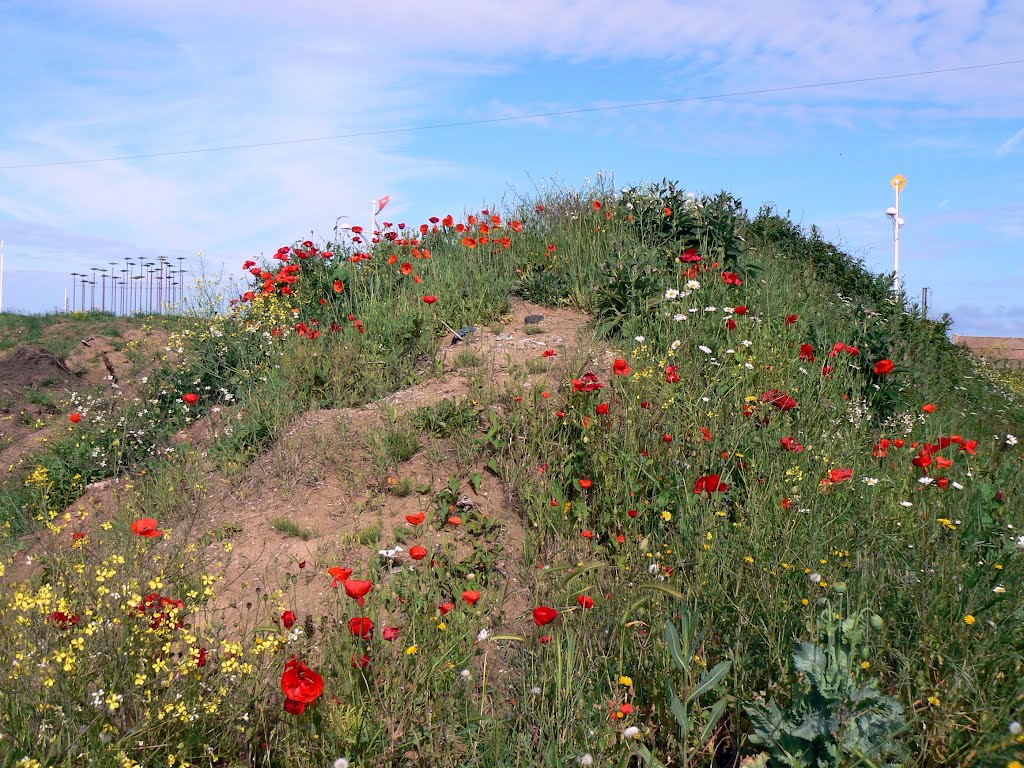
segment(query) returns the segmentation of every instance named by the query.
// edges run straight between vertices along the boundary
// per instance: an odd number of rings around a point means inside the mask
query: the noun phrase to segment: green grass
[[[304,541],[308,541],[316,535],[313,531],[303,528],[289,518],[283,517],[279,517],[271,520],[271,526],[280,533],[286,536],[298,538]]]
[[[21,694],[0,711],[8,754],[56,764],[72,741],[85,762],[208,762],[211,748],[228,764],[321,766],[345,756],[354,765],[510,766],[637,765],[736,765],[741,758],[801,749],[809,766],[838,746],[826,728],[805,742],[757,739],[759,702],[774,702],[792,723],[853,716],[855,692],[899,705],[886,716],[886,738],[860,741],[827,765],[1007,766],[1023,748],[1008,729],[1024,708],[1024,550],[1021,546],[1024,408],[1018,376],[986,368],[948,341],[949,318],[931,322],[889,294],[890,281],[770,209],[749,216],[725,193],[689,202],[683,190],[665,182],[617,198],[609,189],[561,190],[517,206],[481,244],[480,219],[465,232],[443,227],[416,245],[383,244],[356,266],[353,247],[333,243],[338,259],[302,258],[294,296],[276,294],[182,330],[178,362],[153,376],[155,405],[144,423],[88,419],[53,448],[40,471],[7,484],[9,518],[71,534],[61,514],[72,489],[111,472],[100,460],[147,468],[147,490],[85,546],[56,556],[19,600],[0,602],[0,648],[8,659],[32,658],[0,672]],[[186,545],[131,537],[126,524],[147,512],[174,527],[197,518],[205,458],[163,453],[168,435],[228,396],[240,416],[209,452],[219,466],[241,472],[308,409],[360,406],[417,380],[416,358],[433,353],[449,327],[486,326],[506,313],[510,296],[587,311],[619,372],[595,362],[592,379],[559,381],[544,397],[533,389],[478,387],[471,401],[447,400],[400,417],[396,410],[370,442],[374,475],[381,480],[423,449],[426,463],[452,477],[415,486],[427,518],[400,531],[404,548],[423,545],[430,557],[381,573],[375,549],[388,545],[377,509],[412,491],[410,477],[347,513],[357,523],[329,543],[370,549],[370,564],[325,562],[282,574],[282,592],[241,598],[268,604],[269,618],[251,630],[195,620],[216,584],[200,577],[222,559],[231,542],[209,540],[210,562]],[[355,567],[375,585],[360,606],[338,588],[290,633],[276,622],[297,579],[322,580],[331,566]],[[282,674],[293,655],[323,675],[323,696],[300,716],[282,711]],[[130,601],[154,591],[182,599],[187,634]],[[829,695],[813,697],[804,683],[811,653],[812,642],[833,659]],[[495,518],[456,504],[468,481],[504,510]],[[348,622],[366,616],[378,626],[370,638],[355,638]],[[123,696],[116,709],[91,703],[99,687]],[[539,605],[557,608],[558,618],[540,627],[531,613]],[[83,617],[73,628],[51,619],[58,606]],[[272,523],[288,536],[304,532],[285,515]],[[207,666],[186,663],[201,647],[210,650]],[[183,391],[200,395],[193,411],[179,401]],[[895,362],[892,374],[874,373],[882,358]],[[384,626],[402,628],[399,639],[384,640]],[[423,282],[400,272],[406,259]],[[693,247],[702,261],[679,261]]]

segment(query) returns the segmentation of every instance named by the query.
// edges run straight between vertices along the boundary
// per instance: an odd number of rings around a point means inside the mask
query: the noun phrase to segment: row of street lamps
[[[83,272],[71,272],[72,284],[70,296],[65,297],[65,310],[76,311],[108,311],[116,315],[147,314],[159,314],[178,305],[184,299],[185,291],[184,275],[189,272],[183,265],[184,257],[177,257],[177,269],[169,258],[161,256],[154,261],[138,261],[126,258],[124,262],[108,261],[109,267],[92,267]]]

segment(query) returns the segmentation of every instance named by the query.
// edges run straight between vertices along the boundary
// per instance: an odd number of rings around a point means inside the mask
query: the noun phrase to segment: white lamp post
[[[899,207],[900,205],[900,194],[902,189],[906,183],[906,179],[900,174],[898,174],[889,182],[896,192],[895,207],[889,207],[886,211],[887,216],[891,218],[893,222],[894,244],[894,291],[898,293],[900,289],[899,272],[899,236],[901,227],[904,223],[904,219],[900,215]]]

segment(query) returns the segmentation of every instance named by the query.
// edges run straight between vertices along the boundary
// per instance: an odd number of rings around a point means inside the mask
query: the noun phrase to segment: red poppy
[[[439,611],[442,616],[447,615],[450,611],[454,609],[455,604],[451,602],[445,602],[439,606]]]
[[[579,486],[584,490],[589,490],[592,486],[592,480],[588,479],[589,478],[579,479],[578,482]]]
[[[724,492],[728,490],[728,486],[724,483],[720,483],[720,475],[716,474],[700,477],[694,487],[694,493],[699,494],[705,492],[709,494],[717,492]]]
[[[631,518],[636,518],[639,512],[635,509],[632,509],[628,510],[627,515]]]
[[[560,613],[556,610],[547,606],[539,606],[532,611],[534,623],[538,626],[546,626],[555,620]]]
[[[337,587],[339,583],[346,581],[351,575],[353,570],[336,566],[328,569],[328,573],[333,577],[332,587]]]
[[[461,525],[462,521],[460,516],[453,515],[448,517],[447,521],[450,525],[457,526]]]
[[[429,305],[433,304],[437,301],[437,297],[432,295],[427,295],[422,297],[423,302]]]
[[[595,604],[593,598],[585,595],[581,595],[577,597],[577,601],[581,608],[585,610],[593,608]]]
[[[425,518],[425,513],[421,511],[414,514],[406,515],[406,520],[412,525],[419,525],[424,522]]]
[[[698,262],[703,258],[697,252],[696,248],[690,248],[685,250],[683,254],[679,258],[681,262],[688,263],[694,263]]]
[[[879,376],[883,375],[887,375],[893,372],[895,365],[891,359],[882,359],[875,364],[874,369],[874,373]]]
[[[821,485],[835,484],[845,482],[852,478],[853,470],[851,469],[834,469],[830,471],[829,476],[821,481]]]
[[[80,622],[80,616],[76,614],[70,614],[60,611],[53,611],[48,618],[49,622],[60,629],[66,630],[76,625]]]
[[[785,437],[780,440],[781,445],[786,451],[799,453],[804,450],[804,446],[798,442],[792,437]]]
[[[74,424],[78,424],[81,420],[81,416],[77,411],[69,415],[70,421]]]
[[[722,272],[722,281],[729,285],[741,286],[743,283],[737,272]]]
[[[371,637],[374,629],[374,624],[369,617],[355,617],[350,620],[348,625],[351,633],[356,637],[364,639]]]
[[[192,393],[186,393],[182,398],[185,403],[189,405],[193,405],[198,402],[199,398],[198,394]]]
[[[294,656],[286,663],[281,681],[282,690],[286,698],[285,709],[292,714],[301,714],[307,705],[315,702],[323,693],[324,685],[322,677]]]
[[[557,356],[557,351],[553,349],[549,349],[544,351],[542,356],[546,358]]]
[[[602,207],[602,203],[599,201],[595,200],[592,204],[594,210],[600,210]]]
[[[737,324],[735,320],[731,318],[725,320],[725,325],[728,330],[734,330],[737,328]]]
[[[792,505],[792,500],[788,498],[784,498],[781,502],[781,505],[783,509],[788,511]]]
[[[467,590],[462,593],[462,598],[468,605],[473,606],[478,602],[481,596],[481,592],[474,590]]]
[[[336,293],[340,293],[344,291],[344,283],[341,279],[336,279],[333,284],[333,289]]]
[[[613,364],[613,373],[616,375],[625,376],[629,376],[632,372],[630,367],[626,360],[622,359],[616,359]]]
[[[591,392],[599,390],[606,386],[599,381],[598,377],[593,372],[588,372],[578,379],[573,379],[573,388],[575,392]],[[628,373],[628,365],[625,365],[625,361],[622,361]]]
[[[141,537],[150,538],[161,537],[165,532],[158,530],[158,519],[146,517],[134,521],[131,525],[131,529],[134,534]]]
[[[680,377],[677,371],[677,367],[673,365],[665,367],[665,381],[668,383],[677,383],[680,381]]]
[[[596,406],[596,411],[597,415],[607,415],[610,410],[610,405],[607,403],[601,403]]]
[[[673,442],[673,436],[669,434],[663,434],[662,439],[663,442],[667,444]]]
[[[781,410],[786,411],[791,410],[798,407],[798,403],[784,392],[773,388],[764,393],[761,397],[761,402],[768,402],[774,405]]]
[[[700,430],[705,441],[710,442],[713,440],[713,435],[707,427],[701,427]]]
[[[735,314],[740,315],[740,316],[744,315],[748,312],[748,308],[743,305],[735,307]]]
[[[386,641],[393,641],[399,637],[401,630],[400,628],[396,627],[385,626],[383,633],[383,639]]]
[[[357,600],[359,606],[365,605],[365,596],[372,590],[374,586],[373,582],[366,580],[358,580],[348,579],[344,581],[344,587],[347,595],[351,598]]]
[[[922,406],[922,412],[929,414],[934,413],[936,409],[936,404],[929,403]]]
[[[814,362],[815,360],[815,355],[813,346],[809,343],[801,344],[801,349],[799,358],[801,361]]]
[[[361,657],[356,654],[352,654],[351,664],[354,669],[366,669],[371,663],[371,659],[368,654],[364,653]]]
[[[414,560],[418,561],[424,558],[428,553],[427,549],[420,545],[416,545],[411,547],[409,551],[410,557]]]
[[[796,323],[798,319],[798,315],[794,314],[793,315],[787,316],[785,320],[785,325],[791,325]]]
[[[285,629],[290,629],[295,623],[297,619],[295,612],[288,610],[281,615],[281,621]]]

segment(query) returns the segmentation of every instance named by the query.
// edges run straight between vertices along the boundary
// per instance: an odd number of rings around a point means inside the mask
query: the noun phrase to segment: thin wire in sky
[[[1024,58],[990,63],[850,79],[676,98],[634,102],[608,106],[586,107],[532,114],[451,122],[357,132],[342,134],[255,143],[230,145],[98,158],[0,166],[0,170],[15,170],[145,159],[262,148],[416,132],[501,123],[629,109],[815,89],[935,75],[1023,64]]]

